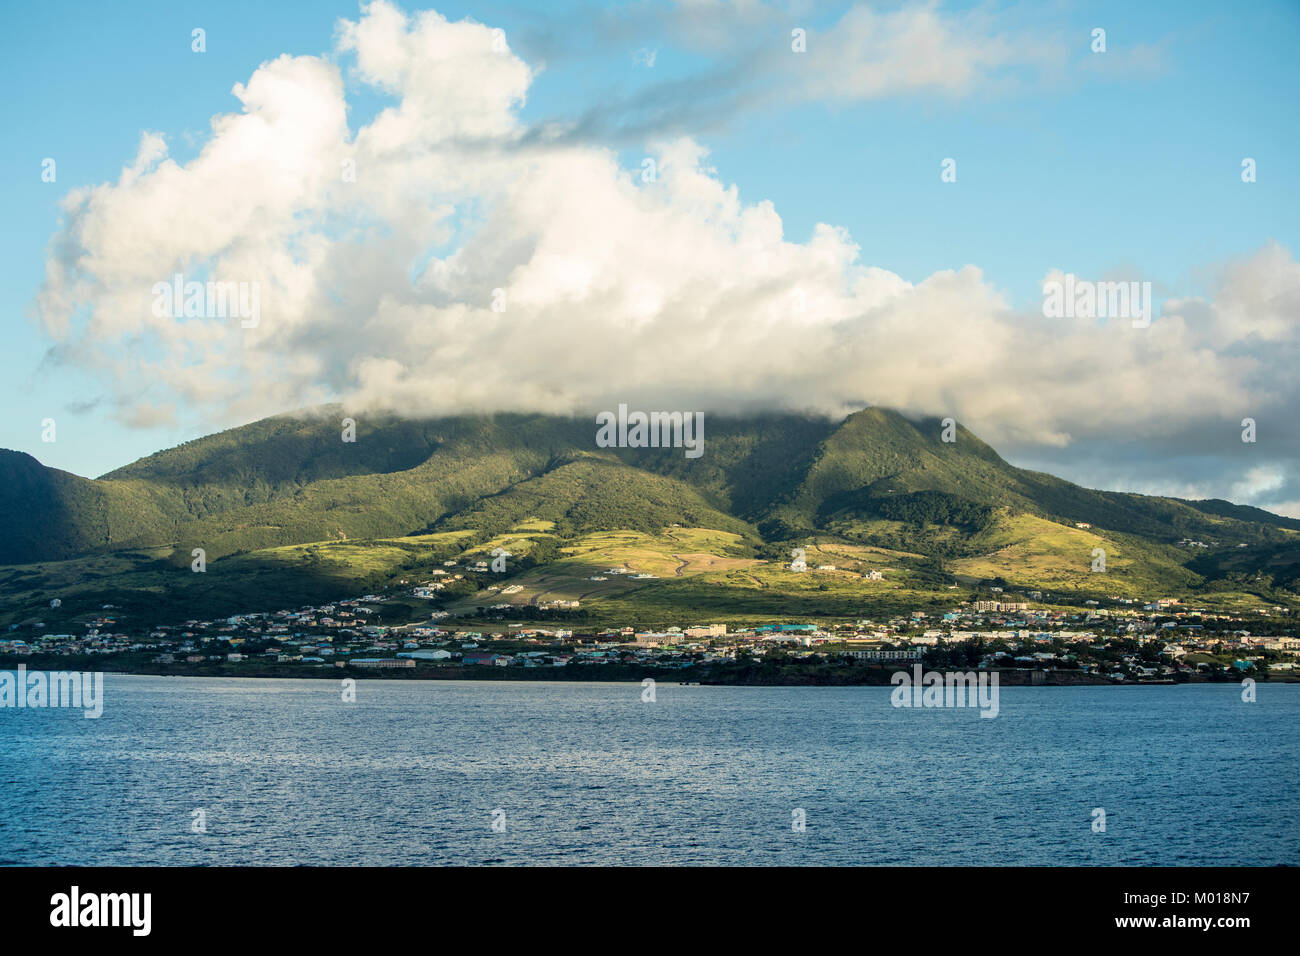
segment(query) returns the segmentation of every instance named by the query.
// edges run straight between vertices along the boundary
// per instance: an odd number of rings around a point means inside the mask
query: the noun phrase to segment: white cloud
[[[1037,52],[1035,47],[998,32],[983,13],[973,11],[957,15],[941,14],[934,3],[881,11],[855,4],[827,34],[810,38],[806,72],[802,70],[803,95],[809,98],[869,99],[901,92],[938,91],[957,96],[969,94],[979,84],[1010,67],[1020,65]]]
[[[1016,313],[975,265],[912,282],[861,262],[851,235],[821,224],[807,242],[789,242],[771,202],[746,203],[708,167],[705,148],[686,138],[651,145],[657,176],[649,183],[602,147],[536,144],[517,116],[534,75],[489,26],[426,13],[411,17],[380,1],[338,29],[339,50],[356,56],[355,78],[390,93],[396,102],[352,134],[342,74],[327,58],[281,56],[233,88],[244,111],[214,118],[210,142],[186,165],[168,158],[162,138],[149,133],[118,182],[75,191],[51,248],[40,313],[61,357],[103,375],[126,422],[149,422],[177,411],[203,429],[337,398],[357,409],[386,404],[411,415],[521,409],[567,412],[632,404],[716,411],[769,407],[841,412],[864,401],[919,412],[956,415],[989,440],[1056,446],[1106,434],[1160,435],[1294,406],[1300,265],[1277,244],[1224,268],[1213,298],[1170,301],[1151,327]],[[204,272],[216,279],[260,283],[262,323],[249,330],[231,318],[159,319],[149,309],[154,282]],[[935,85],[959,89],[1004,54],[998,48],[951,59],[940,76],[919,73],[882,48],[876,65],[842,79],[857,89]],[[923,60],[963,40],[924,7],[900,20],[859,13],[857,42],[878,44],[872,24]],[[344,162],[355,163],[355,183],[340,175]]]
[[[1251,468],[1243,478],[1233,484],[1230,491],[1232,500],[1250,502],[1265,498],[1284,487],[1286,478],[1284,470],[1277,465],[1263,465]]]

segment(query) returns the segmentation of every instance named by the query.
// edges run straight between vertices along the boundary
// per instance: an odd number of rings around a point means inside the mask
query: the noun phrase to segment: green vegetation
[[[464,615],[551,614],[550,601],[581,601],[583,618],[604,623],[672,623],[685,616],[739,622],[775,617],[855,617],[939,608],[981,584],[1050,592],[1058,603],[1081,605],[1087,598],[1180,596],[1212,608],[1243,610],[1293,602],[1300,583],[1300,523],[1249,507],[1095,491],[1011,466],[964,428],[945,444],[938,420],[914,421],[881,408],[859,412],[840,422],[789,415],[710,417],[704,457],[688,460],[679,449],[597,449],[591,420],[537,415],[466,416],[419,421],[357,414],[356,442],[341,441],[342,408],[327,407],[229,430],[153,455],[93,481],[45,468],[28,455],[0,451],[0,623],[81,618],[110,604],[132,620],[174,620],[294,606],[426,581],[446,561],[488,560],[497,548],[510,553],[505,575],[465,575],[430,600],[412,601],[411,614],[440,609]],[[791,571],[791,551],[805,549],[809,572]],[[206,553],[206,573],[189,571],[195,547]],[[1096,548],[1106,551],[1106,574],[1091,571]]]

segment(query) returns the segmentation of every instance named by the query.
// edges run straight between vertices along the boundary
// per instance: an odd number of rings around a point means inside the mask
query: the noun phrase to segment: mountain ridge
[[[776,606],[787,580],[740,575],[736,561],[789,562],[792,549],[819,544],[860,555],[906,555],[906,593],[938,600],[938,589],[978,580],[1073,593],[1078,600],[1099,594],[1226,589],[1281,601],[1300,584],[1300,521],[1220,500],[1195,501],[1088,489],[1043,472],[1016,468],[962,425],[944,442],[942,421],[871,407],[834,420],[790,413],[709,417],[703,457],[688,459],[676,448],[597,448],[594,419],[521,413],[415,419],[381,415],[357,416],[355,441],[344,441],[343,409],[326,405],[304,414],[275,416],[159,451],[92,480],[46,467],[27,454],[0,450],[0,595],[33,610],[55,583],[114,601],[119,593],[156,596],[176,587],[178,608],[197,587],[221,608],[239,606],[209,594],[218,579],[209,574],[175,576],[201,548],[210,569],[248,569],[240,601],[268,601],[282,593],[319,594],[362,582],[379,587],[407,570],[498,546],[533,565],[559,561],[575,580],[598,580],[600,567],[579,568],[579,553],[619,558],[610,541],[642,541],[643,557],[656,567],[733,568],[714,583],[743,602],[748,580],[764,587],[766,606]],[[664,583],[663,600],[707,609],[718,592]],[[706,529],[699,551],[674,550],[687,529]],[[1108,576],[1088,574],[1097,548],[1109,557]]]
[[[1218,522],[1300,531],[1300,521],[1216,499],[1202,501],[1088,489],[1048,474],[1016,468],[961,425],[953,442],[943,442],[938,419],[909,419],[897,412],[874,408],[854,412],[839,422],[787,413],[744,417],[711,416],[704,459],[692,460],[657,449],[596,449],[588,419],[516,413],[419,419],[379,416],[359,422],[355,442],[342,441],[338,406],[323,406],[303,414],[273,416],[157,452],[91,480],[41,465],[27,454],[0,449],[0,521],[11,531],[0,545],[0,564],[59,559],[94,551],[185,543],[182,539],[216,537],[216,555],[247,549],[231,536],[235,528],[286,528],[285,534],[248,534],[257,546],[302,543],[322,524],[308,516],[368,509],[387,516],[373,522],[346,520],[348,537],[399,533],[431,527],[486,499],[580,459],[608,461],[687,486],[714,510],[753,526],[764,540],[780,540],[878,514],[882,501],[910,495],[919,519],[938,514],[939,496],[1121,531],[1169,537],[1225,531]]]

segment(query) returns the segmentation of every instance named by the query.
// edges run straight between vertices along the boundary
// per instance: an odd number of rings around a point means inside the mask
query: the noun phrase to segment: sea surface
[[[332,680],[166,678],[108,674],[103,717],[85,720],[80,710],[0,710],[0,864],[437,865],[441,864],[1300,865],[1300,685],[1259,685],[1257,702],[1243,703],[1240,685],[1000,688],[1000,716],[988,720],[972,709],[895,709],[887,687],[817,688],[687,686],[660,682],[650,703],[638,684],[358,680],[353,704]],[[1105,832],[1094,832],[1097,808],[1105,811]],[[206,832],[192,832],[200,809]]]

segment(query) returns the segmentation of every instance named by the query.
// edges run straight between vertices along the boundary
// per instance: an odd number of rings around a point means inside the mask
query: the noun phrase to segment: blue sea
[[[1272,865],[1300,863],[1300,685],[1259,685],[1257,702],[1243,703],[1240,685],[1001,688],[999,717],[987,720],[971,709],[895,709],[887,687],[815,688],[685,686],[660,682],[650,703],[637,683],[357,681],[355,703],[344,703],[338,680],[164,678],[108,674],[103,717],[85,720],[80,710],[0,710],[0,862],[7,864],[349,865],[408,864]]]

